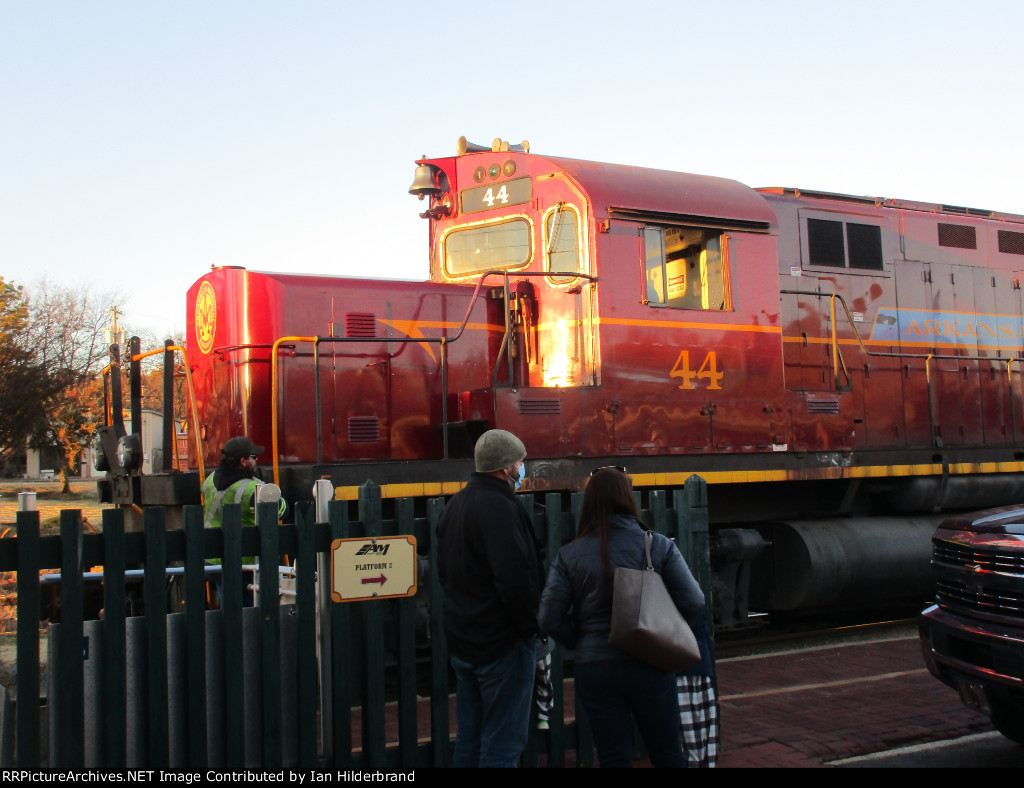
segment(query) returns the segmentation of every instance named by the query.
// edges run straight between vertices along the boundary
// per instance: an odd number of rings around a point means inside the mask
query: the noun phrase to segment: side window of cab
[[[725,237],[720,231],[694,227],[670,227],[648,226],[641,229],[644,261],[645,285],[645,302],[647,306],[708,311],[728,311],[732,309],[731,290],[725,248]]]
[[[576,274],[582,270],[581,265],[579,236],[580,230],[579,216],[576,208],[564,202],[559,202],[545,215],[543,240],[545,265],[548,273]],[[560,284],[577,281],[574,276],[551,276],[551,283]]]

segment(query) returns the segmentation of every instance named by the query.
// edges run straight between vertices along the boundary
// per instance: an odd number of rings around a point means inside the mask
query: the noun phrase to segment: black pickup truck
[[[936,584],[935,603],[920,614],[919,625],[924,658],[930,673],[946,684],[958,690],[963,703],[988,715],[997,729],[1009,739],[1024,744],[1024,507],[1016,506],[984,511],[945,520],[934,534],[932,566]]]

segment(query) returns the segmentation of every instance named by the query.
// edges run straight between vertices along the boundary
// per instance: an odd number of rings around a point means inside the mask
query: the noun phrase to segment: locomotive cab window
[[[449,276],[460,276],[492,270],[519,267],[529,263],[531,256],[532,240],[531,224],[523,217],[510,220],[456,229],[446,235],[443,242],[445,271]]]
[[[731,310],[731,297],[724,238],[720,232],[701,228],[677,227],[645,227],[642,232],[645,269],[645,302],[648,306],[711,311]]]
[[[548,213],[545,218],[543,243],[546,270],[552,274],[557,273],[574,274],[580,272],[579,240],[578,242],[579,221],[576,209],[559,201]],[[559,277],[551,276],[551,282],[562,284],[574,281],[575,277],[563,276]]]

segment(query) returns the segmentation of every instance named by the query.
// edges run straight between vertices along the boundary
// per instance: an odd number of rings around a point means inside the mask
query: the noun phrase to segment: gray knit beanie
[[[524,445],[520,439],[511,433],[500,429],[495,429],[486,432],[478,439],[474,451],[476,471],[482,473],[491,473],[505,468],[525,458],[527,452]]]

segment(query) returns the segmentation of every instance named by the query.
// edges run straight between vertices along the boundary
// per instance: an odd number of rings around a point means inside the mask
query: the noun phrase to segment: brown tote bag
[[[645,534],[645,565],[643,569],[616,568],[614,576],[610,644],[632,656],[664,671],[675,673],[690,667],[699,662],[701,658],[698,644],[689,626],[676,607],[666,588],[660,575],[654,569],[651,559],[652,533],[648,530]]]

